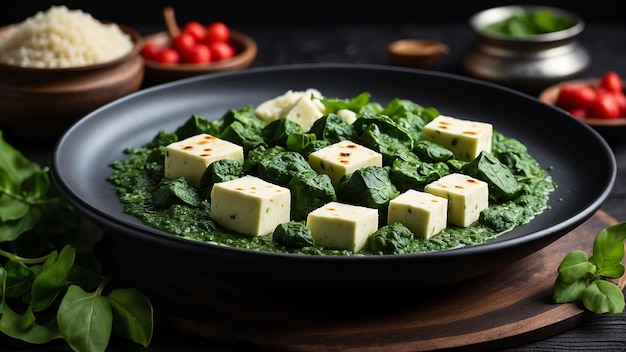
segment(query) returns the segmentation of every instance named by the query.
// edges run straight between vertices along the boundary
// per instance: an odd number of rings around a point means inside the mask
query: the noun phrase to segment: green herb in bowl
[[[520,9],[515,11],[512,15],[500,21],[489,24],[484,27],[484,31],[499,35],[517,37],[524,37],[555,32],[572,27],[576,23],[573,19],[555,14],[554,12],[547,9],[541,9],[532,11],[524,9]]]

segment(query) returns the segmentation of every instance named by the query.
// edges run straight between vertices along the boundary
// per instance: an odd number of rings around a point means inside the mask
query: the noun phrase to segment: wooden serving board
[[[556,270],[565,255],[575,249],[590,251],[597,234],[603,229],[618,222],[600,210],[586,222],[557,241],[528,257],[486,276],[463,283],[422,293],[389,299],[361,302],[355,297],[354,301],[334,302],[322,307],[308,308],[304,305],[286,304],[279,302],[228,302],[226,298],[207,297],[207,299],[222,299],[224,304],[202,322],[185,320],[170,316],[161,317],[163,327],[183,333],[226,342],[247,343],[272,351],[330,351],[347,350],[370,351],[391,350],[395,351],[476,350],[505,348],[541,340],[571,329],[593,315],[578,304],[553,304],[551,298],[552,290],[557,274]],[[622,290],[626,280],[623,276],[617,283]]]

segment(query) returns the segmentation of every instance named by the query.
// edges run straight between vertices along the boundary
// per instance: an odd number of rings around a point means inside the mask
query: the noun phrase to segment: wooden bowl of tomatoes
[[[614,71],[608,71],[602,77],[571,80],[566,81],[550,86],[540,93],[539,100],[562,109],[571,115],[587,124],[603,135],[622,135],[626,133],[626,97],[624,82],[618,73]]]
[[[228,71],[242,70],[250,66],[257,55],[257,44],[255,40],[246,34],[232,30],[224,23],[220,21],[215,21],[207,25],[202,24],[197,21],[189,21],[179,28],[176,23],[172,23],[173,14],[166,12],[165,14],[167,31],[157,33],[144,37],[144,45],[141,52],[145,62],[145,70],[144,79],[149,84],[158,84],[199,75]]]

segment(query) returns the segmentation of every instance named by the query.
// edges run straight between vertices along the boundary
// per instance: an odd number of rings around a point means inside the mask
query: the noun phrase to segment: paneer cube
[[[463,120],[447,116],[440,115],[427,124],[424,128],[422,134],[422,139],[436,143],[452,151],[457,159],[465,161],[472,161],[484,150],[490,152],[491,150],[493,128],[491,124],[482,122]]]
[[[180,141],[169,144],[166,149],[164,177],[174,179],[183,176],[189,184],[195,187],[199,187],[201,178],[204,171],[213,161],[224,159],[230,159],[243,161],[244,155],[243,148],[236,144],[216,137],[208,134],[199,134]]]
[[[357,117],[357,115],[354,111],[347,109],[341,109],[337,111],[337,114],[343,118],[348,124],[352,124],[356,121]]]
[[[315,122],[324,115],[325,107],[316,99],[311,99],[309,95],[304,95],[292,106],[286,109],[282,113],[287,119],[297,123],[300,125],[303,131],[309,131]]]
[[[371,208],[335,202],[331,202],[310,212],[307,218],[306,225],[310,230],[314,239],[316,244],[328,248],[343,249],[350,250],[356,253],[362,249],[365,245],[369,236],[378,229],[378,210]]]
[[[312,168],[321,174],[323,173],[329,175],[334,186],[337,186],[340,180],[344,175],[349,174],[361,168],[369,166],[382,166],[382,154],[348,140],[345,140],[316,151],[310,154],[308,161]]]
[[[240,178],[214,184],[211,193],[211,216],[215,222],[233,231],[249,236],[257,236],[271,234],[277,225],[290,221],[291,194],[289,189],[265,181],[254,176],[247,175]]]
[[[444,198],[428,193],[410,189],[390,201],[388,209],[388,224],[398,222],[403,224],[417,236],[424,238],[429,238],[445,229],[447,225],[447,216],[448,200]]]
[[[256,107],[254,111],[255,115],[268,124],[271,122],[281,118],[292,108],[301,97],[305,96],[317,98],[323,98],[321,92],[313,88],[310,88],[303,91],[297,91],[289,90],[283,94],[272,99],[263,102]]]
[[[457,173],[453,173],[445,176],[425,186],[425,192],[430,193],[448,199],[448,223],[462,227],[468,226],[478,220],[481,212],[488,207],[488,184],[485,182],[467,175]]]

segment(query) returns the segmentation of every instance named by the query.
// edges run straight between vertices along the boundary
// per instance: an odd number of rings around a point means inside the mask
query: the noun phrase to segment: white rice
[[[64,6],[52,6],[48,11],[40,12],[20,23],[0,37],[0,62],[10,65],[37,68],[65,68],[82,66],[107,62],[123,56],[131,51],[133,46],[132,39],[115,24],[104,24],[95,19],[91,15],[80,10],[70,10]]]

